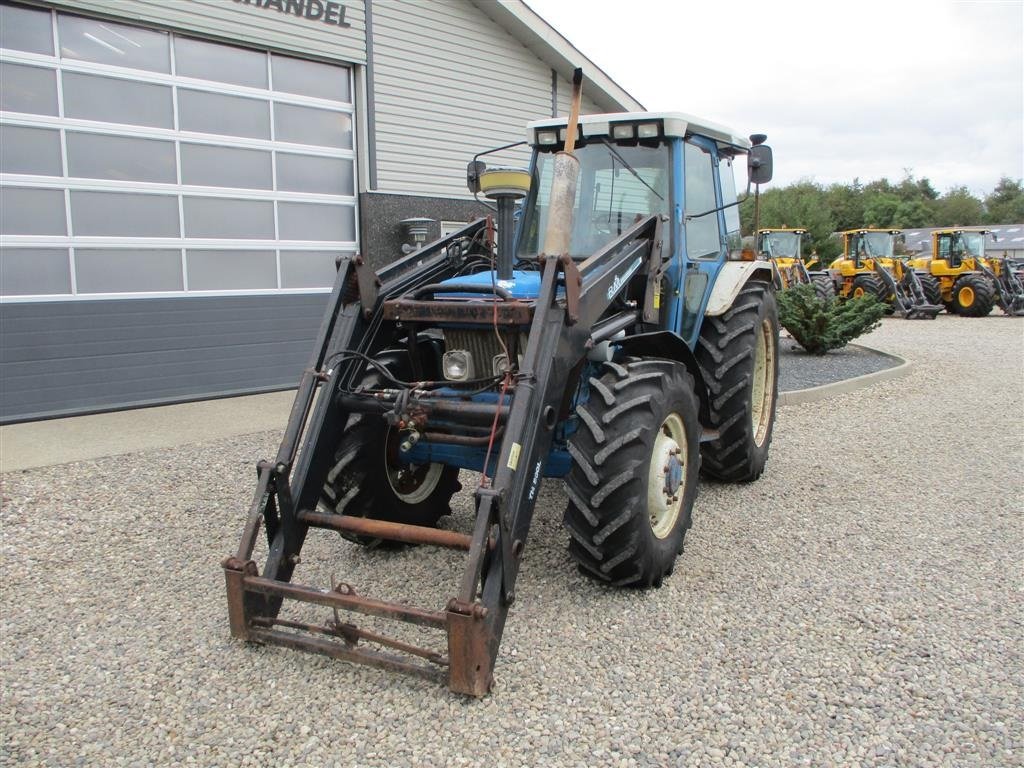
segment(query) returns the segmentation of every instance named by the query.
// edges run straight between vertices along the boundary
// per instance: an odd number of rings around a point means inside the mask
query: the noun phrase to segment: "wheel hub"
[[[385,447],[385,459],[387,477],[390,485],[397,497],[406,504],[415,504],[427,499],[437,486],[444,468],[442,464],[424,464],[402,463],[398,447],[398,433],[392,429],[386,438]]]
[[[682,483],[682,477],[683,469],[682,464],[678,458],[678,447],[675,447],[675,453],[670,455],[664,471],[665,477],[664,494],[669,497],[674,496],[677,492]]]

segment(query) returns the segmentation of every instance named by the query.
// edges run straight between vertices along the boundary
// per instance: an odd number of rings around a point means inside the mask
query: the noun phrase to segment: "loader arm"
[[[997,302],[1005,314],[1015,316],[1024,316],[1024,285],[1009,268],[1006,259],[1002,260],[998,274],[984,258],[976,258],[977,269],[987,276],[996,289]]]
[[[874,271],[879,276],[890,293],[895,311],[906,319],[933,319],[944,308],[940,305],[933,305],[926,298],[920,280],[914,271],[897,259],[893,262],[895,274],[891,274],[881,263],[879,259],[873,259]]]
[[[259,483],[237,553],[224,561],[232,635],[242,639],[292,647],[375,666],[432,677],[446,675],[451,690],[480,697],[490,689],[498,651],[554,431],[578,365],[592,345],[619,329],[657,320],[652,296],[661,266],[661,218],[652,215],[582,263],[563,255],[541,255],[541,287],[533,303],[502,299],[496,287],[489,300],[474,305],[444,299],[437,283],[458,274],[466,242],[477,242],[487,224],[481,220],[385,269],[378,278],[358,259],[343,260],[309,368],[304,372],[277,459],[258,464]],[[488,483],[486,474],[475,495],[475,520],[472,534],[316,512],[317,500],[332,458],[338,433],[353,412],[382,414],[392,408],[463,419],[491,427],[497,469]],[[364,398],[354,391],[366,358],[381,350],[380,330],[400,318],[445,317],[452,323],[518,322],[529,311],[529,334],[518,373],[506,374],[501,397],[492,405],[442,397],[432,390],[416,389]],[[345,582],[326,590],[291,583],[304,541],[312,527],[469,550],[459,591],[438,608],[427,609],[365,597]],[[447,631],[446,650],[422,648],[336,620],[321,625],[278,618],[284,599],[397,620]],[[270,549],[261,575],[252,556],[261,528],[266,532]]]

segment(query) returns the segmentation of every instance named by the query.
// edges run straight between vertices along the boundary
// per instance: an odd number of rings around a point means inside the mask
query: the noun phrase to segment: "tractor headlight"
[[[492,358],[492,374],[496,377],[504,375],[509,369],[509,364],[507,356],[503,353],[499,353]]]
[[[626,140],[633,139],[635,135],[635,129],[633,124],[617,124],[612,127],[612,137],[616,140]]]
[[[474,374],[472,357],[468,350],[455,349],[444,353],[442,360],[442,366],[443,374],[446,379],[456,381],[464,381],[472,379]]]
[[[508,358],[505,353],[499,353],[492,358],[492,372],[495,377],[500,377],[511,370]],[[521,366],[523,358],[522,353],[517,356],[517,366]]]
[[[558,141],[558,135],[556,130],[539,130],[537,133],[537,143],[540,145],[555,145]]]
[[[657,123],[646,123],[637,125],[637,135],[639,139],[644,139],[657,138],[659,134],[659,127]]]

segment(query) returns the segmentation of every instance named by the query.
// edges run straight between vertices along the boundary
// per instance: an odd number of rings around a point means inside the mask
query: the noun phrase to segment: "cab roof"
[[[625,112],[583,115],[579,119],[581,133],[584,138],[597,137],[611,137],[611,126],[617,123],[639,123],[660,121],[663,127],[663,135],[667,137],[684,138],[690,135],[700,135],[716,141],[720,149],[731,149],[735,152],[747,153],[751,146],[751,142],[728,127],[681,112]],[[566,127],[568,120],[565,116],[529,122],[527,143],[536,146],[537,129]]]

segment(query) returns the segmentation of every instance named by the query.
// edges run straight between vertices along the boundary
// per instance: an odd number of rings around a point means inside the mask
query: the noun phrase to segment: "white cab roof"
[[[681,112],[624,112],[603,114],[581,115],[579,120],[584,138],[603,136],[610,136],[610,125],[619,122],[642,122],[646,120],[662,120],[664,127],[665,136],[682,138],[690,134],[704,136],[716,141],[720,148],[729,147],[744,152],[750,150],[751,142],[728,127]],[[560,117],[529,122],[527,142],[535,145],[536,130],[540,128],[557,128],[567,126],[567,117]]]

